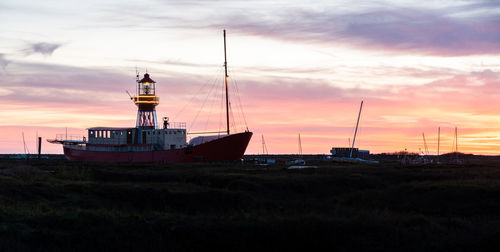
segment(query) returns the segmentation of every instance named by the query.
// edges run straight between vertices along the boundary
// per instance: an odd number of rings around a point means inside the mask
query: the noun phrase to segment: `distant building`
[[[349,147],[333,147],[330,152],[331,153],[333,157],[350,157],[351,148]],[[352,151],[352,158],[358,158],[365,159],[369,159],[370,155],[370,154],[369,150],[360,150],[357,148],[353,148]]]

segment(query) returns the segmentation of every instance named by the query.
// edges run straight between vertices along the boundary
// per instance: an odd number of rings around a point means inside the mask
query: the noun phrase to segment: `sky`
[[[135,126],[136,108],[125,91],[134,93],[136,69],[142,74],[148,71],[157,84],[157,95],[161,96],[157,112],[159,119],[167,115],[173,122],[186,122],[188,132],[223,130],[225,126],[222,100],[224,59],[222,29],[227,30],[227,48],[233,133],[247,129],[254,133],[246,154],[262,153],[262,137],[270,154],[285,153],[298,153],[298,135],[300,133],[303,153],[314,154],[328,153],[332,147],[345,147],[352,141],[360,104],[364,100],[355,146],[376,153],[402,151],[418,152],[424,149],[423,132],[431,155],[437,152],[438,126],[441,130],[440,153],[452,152],[455,128],[458,127],[458,150],[466,153],[500,155],[500,2],[483,0],[453,1],[350,1],[298,1],[292,0],[262,1],[189,0],[93,1],[55,1],[0,0],[0,153],[24,153],[23,133],[28,151],[35,152],[36,135],[48,140],[59,134],[80,137],[86,134],[86,128],[97,126],[124,127]],[[43,142],[44,153],[62,153],[62,146]]]

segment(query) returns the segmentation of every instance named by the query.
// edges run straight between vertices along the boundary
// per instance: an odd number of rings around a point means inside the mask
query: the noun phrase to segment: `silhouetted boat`
[[[170,123],[165,116],[162,129],[158,128],[158,124],[155,107],[159,104],[159,97],[155,95],[155,81],[151,79],[147,72],[140,81],[137,73],[137,95],[131,98],[138,107],[136,127],[126,128],[96,127],[88,129],[88,136],[81,139],[77,139],[60,134],[48,142],[63,144],[64,154],[68,160],[85,161],[116,162],[159,162],[166,163],[189,162],[234,161],[241,161],[253,133],[248,130],[240,133],[230,134],[229,125],[229,111],[226,50],[225,31],[224,32],[224,43],[226,99],[226,132],[217,132],[217,135],[194,137],[189,143],[185,140],[187,135],[185,123]]]

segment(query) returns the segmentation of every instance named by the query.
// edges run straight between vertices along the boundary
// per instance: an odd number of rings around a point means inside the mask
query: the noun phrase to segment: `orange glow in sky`
[[[262,153],[261,134],[264,136],[269,153],[298,153],[298,136],[300,132],[303,153],[328,153],[332,147],[345,147],[352,140],[360,102],[365,101],[355,146],[376,153],[406,150],[414,152],[425,149],[421,133],[425,134],[430,153],[435,154],[437,150],[437,129],[441,127],[441,153],[451,152],[454,139],[454,128],[458,126],[458,149],[463,153],[500,155],[500,30],[499,5],[482,1],[454,2],[433,2],[424,8],[418,1],[371,1],[354,6],[348,1],[320,2],[306,5],[299,1],[257,1],[243,2],[221,1],[198,1],[194,4],[187,4],[182,1],[128,1],[125,6],[121,3],[90,1],[83,3],[5,1],[0,4],[0,153],[23,153],[22,132],[30,152],[34,152],[36,135],[47,139],[59,134],[84,135],[89,127],[103,126],[118,127],[135,125],[136,109],[125,91],[135,92],[135,67],[143,74],[146,68],[156,82],[156,95],[162,99],[157,109],[158,118],[165,116],[176,122],[187,122],[188,131],[209,131],[225,129],[225,112],[221,103],[224,86],[222,29],[227,29],[227,41],[230,94],[234,121],[232,130],[241,131],[247,128],[255,133],[246,154]],[[47,153],[62,153],[62,146],[43,142],[43,150]],[[229,10],[225,13],[215,12],[221,9]]]

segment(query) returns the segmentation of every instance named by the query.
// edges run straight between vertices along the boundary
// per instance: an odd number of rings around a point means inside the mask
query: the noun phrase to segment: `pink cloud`
[[[488,54],[500,54],[500,42],[498,34],[500,33],[500,19],[498,15],[486,13],[493,6],[484,3],[480,4],[472,2],[461,8],[447,7],[436,9],[395,6],[385,4],[346,13],[339,13],[327,7],[320,10],[308,10],[289,8],[284,8],[267,15],[258,14],[249,12],[234,14],[221,22],[230,24],[230,29],[256,36],[270,37],[284,40],[303,41],[314,43],[330,44],[334,42],[356,47],[362,49],[392,52],[430,55],[449,56]],[[212,27],[220,27],[220,23],[216,23]]]

